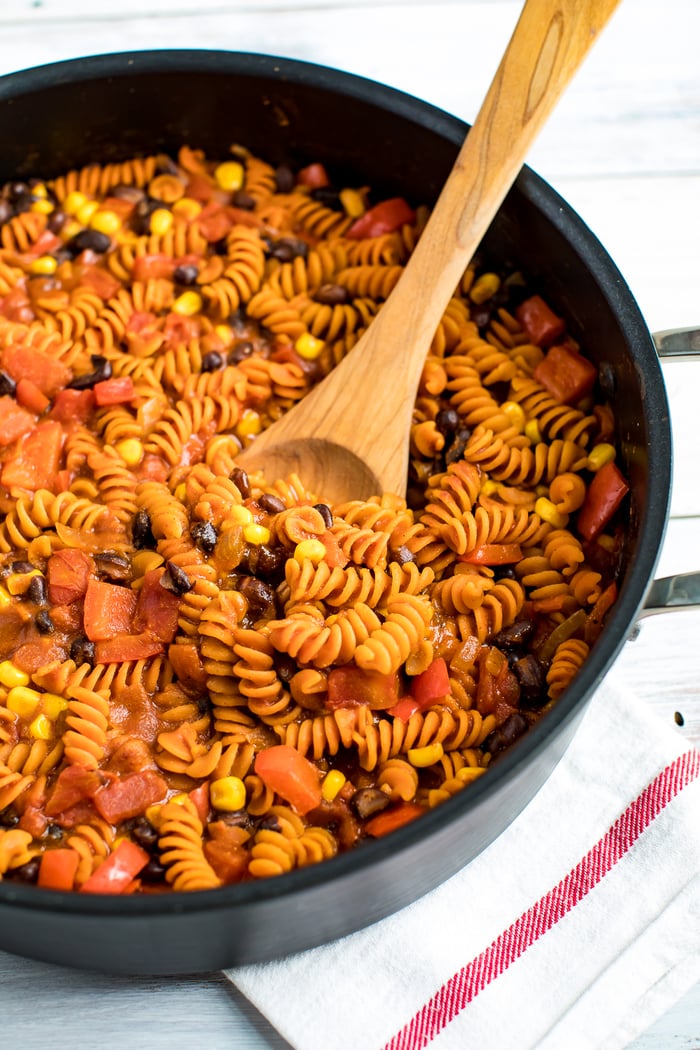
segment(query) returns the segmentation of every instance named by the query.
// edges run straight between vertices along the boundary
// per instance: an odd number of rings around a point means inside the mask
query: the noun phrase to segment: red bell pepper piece
[[[425,812],[425,808],[416,803],[406,802],[397,805],[383,811],[370,819],[364,826],[365,832],[373,837],[382,837],[414,820]]]
[[[53,402],[49,417],[63,423],[73,422],[80,423],[86,423],[94,410],[95,402],[93,391],[89,389],[81,390],[67,388],[58,392]]]
[[[191,790],[188,794],[196,809],[199,817],[203,825],[207,824],[210,811],[210,790],[208,782],[204,782],[197,787]]]
[[[112,825],[118,825],[125,821],[144,813],[147,808],[165,799],[168,789],[166,780],[153,770],[143,770],[121,776],[98,790],[93,797],[94,806],[101,816]]]
[[[386,675],[362,670],[351,663],[344,666],[333,668],[328,675],[328,690],[326,706],[331,709],[361,706],[367,706],[373,710],[384,710],[392,707],[398,699],[398,678],[396,674]]]
[[[15,396],[18,404],[32,412],[39,414],[43,413],[50,404],[50,400],[32,380],[27,378],[21,378],[16,385]]]
[[[0,396],[0,446],[7,446],[32,430],[36,421],[34,415],[17,404],[13,398],[8,395]]]
[[[66,605],[78,600],[85,595],[93,565],[91,558],[84,552],[78,549],[68,549],[55,552],[47,561],[47,574],[49,598],[53,605]]]
[[[450,684],[448,667],[444,658],[437,658],[424,672],[411,678],[410,685],[410,693],[387,711],[391,716],[405,722],[415,713],[426,709],[447,696],[450,692]]]
[[[246,849],[239,845],[227,848],[226,844],[218,841],[207,841],[204,845],[204,855],[218,877],[226,885],[234,884],[243,880],[246,875],[250,858],[249,853]]]
[[[102,641],[120,633],[129,633],[133,621],[137,603],[136,594],[127,587],[120,586],[93,579],[89,579],[87,586],[84,603],[84,628],[86,636],[92,641]]]
[[[534,378],[546,388],[552,396],[562,403],[573,405],[591,393],[597,377],[597,369],[592,363],[576,351],[565,346],[556,345],[552,347],[535,369],[533,374]]]
[[[549,306],[538,294],[523,301],[515,310],[516,317],[527,333],[531,342],[541,347],[546,347],[551,345],[564,334],[566,325],[564,320],[556,315]]]
[[[19,344],[6,347],[2,352],[2,368],[17,382],[24,378],[31,381],[50,399],[71,380],[71,370],[58,359],[31,347]]]
[[[516,676],[510,671],[507,657],[497,648],[483,647],[479,657],[479,675],[476,698],[476,707],[482,716],[494,714],[500,724],[517,705],[520,697],[520,687]]]
[[[177,631],[179,610],[181,599],[178,595],[162,586],[160,582],[165,570],[161,567],[146,573],[139,591],[133,621],[135,632],[144,632],[161,642],[168,643],[172,642]]]
[[[41,857],[38,880],[39,887],[65,891],[72,891],[80,859],[77,851],[71,848],[57,848],[46,850]]]
[[[171,644],[168,649],[168,660],[175,673],[177,679],[184,688],[198,692],[206,689],[207,681],[207,674],[198,647],[193,643],[183,643],[181,644]]]
[[[118,663],[136,660],[146,659],[164,652],[165,648],[164,644],[147,633],[135,634],[137,635],[121,634],[95,643],[95,662],[101,664]]]
[[[128,403],[133,399],[135,393],[133,381],[130,376],[113,378],[96,383],[93,389],[96,405],[101,406]]]
[[[257,756],[255,762],[255,772],[267,787],[280,796],[302,816],[319,805],[322,797],[318,770],[310,761],[289,745],[276,745],[261,751]]]
[[[485,566],[510,564],[519,562],[522,558],[522,550],[519,544],[497,543],[493,544],[485,544],[464,555],[459,556],[458,560],[465,563]]]
[[[127,839],[123,839],[116,848],[98,867],[80,888],[80,892],[112,894],[120,894],[126,891],[134,878],[146,865],[150,859],[149,854],[135,843]]]
[[[2,483],[4,487],[10,488],[15,486],[33,491],[42,488],[50,488],[55,474],[58,470],[63,440],[63,430],[58,422],[48,420],[37,425],[33,431],[22,436],[13,454],[4,464],[2,472]]]
[[[629,487],[614,461],[610,461],[598,470],[588,487],[583,505],[578,513],[577,525],[579,534],[586,540],[594,539],[610,521],[629,491]]]
[[[135,281],[144,281],[155,278],[171,278],[177,265],[176,260],[171,256],[159,252],[138,257],[134,262],[133,273]],[[129,330],[133,330],[129,324]]]
[[[361,239],[381,236],[399,229],[406,224],[413,224],[415,220],[415,212],[403,198],[392,198],[376,204],[355,221],[346,232],[345,236],[351,239]]]
[[[330,180],[326,170],[323,164],[317,162],[309,165],[299,170],[297,177],[297,183],[312,189],[326,187],[330,185]]]

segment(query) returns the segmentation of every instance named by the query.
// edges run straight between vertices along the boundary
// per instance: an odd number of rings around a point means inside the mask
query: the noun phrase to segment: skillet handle
[[[663,359],[687,361],[696,359],[700,357],[700,328],[678,328],[654,333],[653,338],[659,357]]]
[[[643,607],[637,616],[638,620],[653,614],[695,608],[700,608],[700,572],[689,572],[655,580],[651,585],[647,593]]]

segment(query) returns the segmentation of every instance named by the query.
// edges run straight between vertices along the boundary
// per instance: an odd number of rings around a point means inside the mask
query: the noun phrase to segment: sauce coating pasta
[[[562,319],[521,273],[475,261],[456,288],[426,357],[411,428],[408,494],[330,504],[295,476],[277,480],[240,469],[238,453],[322,379],[354,345],[391,292],[426,222],[427,210],[400,199],[374,200],[370,189],[335,183],[320,163],[293,172],[233,146],[227,159],[214,160],[193,148],[2,187],[0,208],[0,876],[55,889],[98,893],[191,891],[282,874],[391,832],[467,787],[556,702],[585,662],[617,593],[621,513],[629,488],[615,463],[614,420],[591,364]]]

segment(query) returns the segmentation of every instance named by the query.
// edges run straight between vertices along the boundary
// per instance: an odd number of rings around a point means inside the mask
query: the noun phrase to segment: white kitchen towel
[[[615,682],[612,674],[598,691],[572,744],[546,784],[518,818],[489,848],[443,885],[392,917],[333,943],[279,961],[229,970],[227,975],[296,1050],[459,1050],[475,1045],[480,1050],[615,1050],[628,1044],[660,1016],[700,978],[700,754]]]

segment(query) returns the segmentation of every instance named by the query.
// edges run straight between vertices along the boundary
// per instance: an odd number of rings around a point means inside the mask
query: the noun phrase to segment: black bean
[[[157,848],[159,835],[157,830],[146,817],[142,816],[137,818],[129,823],[129,830],[134,841],[143,848],[150,852]]]
[[[95,645],[83,635],[78,635],[71,644],[69,654],[71,659],[79,666],[84,663],[93,664],[95,657]]]
[[[340,199],[338,190],[330,186],[314,187],[310,194],[311,198],[329,209],[342,212],[344,209]]]
[[[271,514],[277,514],[285,510],[286,506],[282,499],[275,495],[270,493],[264,493],[257,501],[261,509]]]
[[[66,213],[57,208],[49,217],[47,225],[48,230],[53,233],[56,234],[60,233],[66,221],[67,217]]]
[[[156,547],[156,540],[153,534],[150,516],[145,509],[141,509],[135,514],[132,525],[132,540],[133,544],[136,549],[152,549]]]
[[[248,357],[254,352],[253,344],[247,340],[240,340],[229,353],[227,359],[229,364],[236,364]]]
[[[55,632],[55,626],[47,610],[43,609],[37,613],[35,620],[35,624],[40,634],[49,634]]]
[[[179,264],[173,272],[173,279],[175,283],[185,286],[190,286],[196,283],[199,273],[199,268],[193,264]]]
[[[414,561],[414,554],[406,545],[400,545],[394,552],[394,560],[403,565]]]
[[[251,547],[245,560],[246,567],[252,575],[261,577],[266,580],[273,580],[277,575],[282,573],[287,559],[287,552],[281,547],[273,547],[266,544],[261,544]]]
[[[607,361],[602,361],[599,367],[598,377],[601,390],[604,396],[609,399],[614,399],[617,388],[617,380],[615,371],[611,363]]]
[[[483,745],[484,750],[495,754],[509,747],[521,736],[526,732],[528,725],[526,718],[519,712],[515,711],[497,728],[489,735]]]
[[[297,257],[306,258],[308,251],[308,246],[306,242],[297,238],[285,237],[271,243],[270,248],[270,255],[279,261],[284,262],[288,262]]]
[[[266,611],[275,605],[276,597],[274,589],[267,583],[254,577],[244,577],[241,581],[239,587],[240,592],[244,595],[247,600],[249,605],[253,610]]]
[[[26,593],[27,599],[35,604],[42,605],[46,603],[48,598],[48,592],[46,579],[42,576],[33,576]]]
[[[247,473],[241,468],[237,467],[233,469],[230,475],[230,480],[232,480],[240,493],[242,498],[245,499],[249,497],[251,492],[249,479]]]
[[[216,371],[222,368],[224,364],[224,358],[222,354],[217,351],[209,351],[202,357],[201,370],[203,372],[211,372]]]
[[[282,193],[289,193],[294,189],[296,182],[294,174],[288,165],[284,164],[278,167],[275,173],[275,179],[277,192]]]
[[[23,560],[16,560],[11,563],[11,571],[16,574],[26,574],[34,571],[34,567],[29,561]]]
[[[438,430],[445,437],[453,435],[459,425],[459,414],[453,407],[447,407],[438,412],[435,419],[435,423]]]
[[[9,374],[4,371],[0,370],[0,395],[7,395],[14,396],[16,389],[16,382]]]
[[[275,670],[279,678],[288,684],[298,671],[298,667],[295,660],[286,653],[275,653]]]
[[[466,445],[471,435],[471,431],[467,428],[461,427],[457,429],[453,442],[445,452],[445,461],[447,465],[462,459],[465,451]]]
[[[20,818],[16,811],[11,806],[3,811],[0,812],[0,827],[5,828],[10,828],[15,827],[18,823]]]
[[[210,553],[215,549],[218,538],[217,530],[211,522],[198,522],[193,525],[190,530],[191,537],[197,546],[206,553]]]
[[[281,826],[276,815],[272,814],[265,815],[258,825],[259,830],[267,830],[279,832],[281,830]]]
[[[133,204],[137,204],[144,199],[145,195],[144,191],[140,188],[135,186],[120,184],[110,189],[110,195],[119,199],[125,200]]]
[[[0,198],[0,225],[5,224],[13,215],[13,208],[9,201]]]
[[[96,383],[104,381],[111,378],[112,374],[112,365],[107,359],[100,355],[91,355],[91,360],[94,367],[93,371],[74,378],[68,385],[70,388],[81,390],[92,388]]]
[[[35,857],[23,864],[11,870],[11,877],[15,880],[24,883],[33,884],[37,882],[39,873],[40,862],[38,857]]]
[[[17,201],[16,200],[30,193],[30,188],[27,183],[20,181],[15,181],[7,184],[6,188],[9,199]]]
[[[111,245],[111,238],[106,234],[100,231],[89,228],[80,231],[65,244],[65,248],[74,255],[78,255],[84,251],[89,250],[101,254],[107,251]]]
[[[542,707],[548,700],[546,689],[546,677],[544,669],[533,654],[528,654],[512,662],[511,666],[520,684],[520,702],[522,706],[531,709]]]
[[[182,568],[172,561],[167,561],[165,570],[160,579],[160,586],[174,594],[181,595],[190,591],[194,585],[193,582]]]
[[[232,197],[232,204],[237,207],[247,211],[252,211],[255,207],[256,201],[250,194],[243,190],[236,190]]]
[[[481,331],[486,328],[489,323],[491,315],[491,306],[486,304],[474,305],[471,308],[471,319]]]
[[[139,873],[139,878],[146,883],[153,884],[164,881],[166,869],[156,857],[152,857]]]
[[[150,232],[150,220],[152,213],[163,206],[161,201],[151,198],[143,196],[136,205],[131,218],[131,224],[134,231],[139,234],[145,234]]]
[[[318,511],[321,515],[327,528],[331,527],[333,523],[333,515],[330,507],[324,503],[320,503],[315,505],[314,504],[314,509]]]
[[[132,577],[132,571],[131,562],[127,554],[117,551],[106,550],[108,551],[94,553],[94,558],[99,572],[101,576],[112,581],[130,581]]]
[[[32,204],[39,198],[34,194],[30,192],[17,197],[14,202],[14,206],[17,212],[20,213],[31,210]]]
[[[390,803],[390,799],[387,794],[376,788],[364,788],[355,792],[350,801],[352,807],[360,818],[364,820],[385,809]]]
[[[216,819],[229,826],[234,827],[240,827],[244,829],[250,828],[252,824],[250,816],[245,809],[232,812],[223,813]]]
[[[491,644],[501,649],[519,648],[523,646],[530,640],[534,633],[536,628],[534,621],[526,619],[522,619],[503,629],[491,639]]]
[[[64,830],[60,825],[53,823],[49,823],[46,828],[45,833],[45,837],[55,841],[63,839]]]

